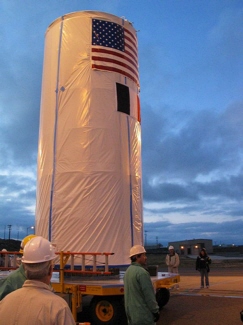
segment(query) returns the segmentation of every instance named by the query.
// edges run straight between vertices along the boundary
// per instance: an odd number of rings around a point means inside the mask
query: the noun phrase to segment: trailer
[[[52,285],[56,293],[66,296],[71,303],[70,306],[76,321],[78,313],[82,311],[82,302],[85,297],[90,296],[90,315],[93,325],[111,325],[126,324],[126,320],[124,306],[124,288],[123,277],[126,270],[119,270],[108,265],[108,258],[113,253],[100,253],[66,252],[60,252],[60,268],[56,268],[57,276],[53,278]],[[165,272],[158,272],[153,268],[148,267],[155,292],[156,297],[160,310],[167,304],[170,298],[170,291],[179,287],[180,278],[179,274],[173,274]],[[85,258],[90,255],[93,260],[93,266],[85,266]],[[77,256],[82,256],[82,265],[78,266],[73,263]],[[97,257],[104,257],[103,267],[97,266]]]
[[[124,307],[124,288],[123,277],[125,273],[125,269],[121,270],[115,267],[109,265],[109,257],[114,253],[84,252],[64,252],[62,251],[57,253],[60,264],[55,264],[53,275],[51,282],[54,292],[66,300],[70,307],[75,321],[78,319],[78,314],[82,312],[85,299],[89,304],[90,317],[93,325],[126,325],[126,319]],[[157,272],[154,267],[148,267],[155,292],[156,297],[160,310],[167,304],[170,298],[170,291],[179,287],[180,278],[179,274],[173,274],[165,272]],[[17,269],[19,262],[20,252],[0,251],[3,257],[4,263],[0,267],[0,278],[6,277],[10,271]],[[86,265],[86,259],[92,259],[92,265]],[[73,263],[78,258],[82,259],[80,265]],[[98,258],[104,259],[98,263]]]

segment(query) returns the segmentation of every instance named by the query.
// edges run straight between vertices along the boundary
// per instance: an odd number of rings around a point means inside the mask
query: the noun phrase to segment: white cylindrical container
[[[110,252],[115,253],[109,259],[109,265],[124,265],[129,263],[129,250],[131,246],[143,243],[142,191],[141,172],[141,141],[137,41],[136,32],[131,23],[126,20],[107,13],[91,11],[85,11],[68,14],[55,20],[46,31],[43,73],[38,154],[36,220],[36,234],[43,236],[56,244],[58,250],[81,252]]]

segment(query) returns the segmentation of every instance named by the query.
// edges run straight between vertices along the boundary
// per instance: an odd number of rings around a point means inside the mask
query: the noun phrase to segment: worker
[[[209,264],[211,264],[211,259],[207,254],[207,252],[205,248],[202,248],[196,260],[196,271],[197,269],[200,273],[201,277],[201,288],[204,288],[204,281],[207,289],[208,287],[209,289],[209,277],[208,272],[209,274],[210,270]]]
[[[50,283],[53,271],[53,260],[56,258],[55,249],[48,240],[40,236],[36,236],[25,245],[22,260],[27,280],[24,282],[23,287],[7,295],[4,299],[0,301],[0,325],[12,324],[25,325],[40,324],[51,325],[55,324],[62,325],[76,325],[70,309],[65,300],[54,293],[50,287]]]
[[[124,277],[124,289],[125,309],[129,325],[153,325],[159,318],[159,307],[156,300],[153,285],[149,274],[145,268],[147,259],[146,254],[145,248],[140,245],[134,245],[130,250],[130,254],[131,264],[126,271]]]
[[[166,264],[168,267],[168,272],[173,273],[178,273],[178,267],[180,263],[179,255],[175,252],[175,250],[173,246],[169,246],[168,250],[169,250],[168,254],[166,256]]]
[[[0,257],[0,266],[5,267],[6,265],[5,266],[6,255],[5,254],[1,254]],[[2,252],[6,252],[8,251],[4,248],[0,251]]]
[[[26,277],[23,266],[24,265],[20,264],[19,268],[16,270],[10,273],[7,277],[0,280],[0,300],[2,300],[6,295],[15,290],[21,288],[26,279]],[[34,235],[27,235],[22,241],[20,247],[20,253],[23,254],[23,250],[25,246],[32,238],[37,237]]]

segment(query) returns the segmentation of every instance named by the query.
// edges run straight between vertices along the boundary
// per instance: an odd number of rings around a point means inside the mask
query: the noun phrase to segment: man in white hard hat
[[[64,299],[56,295],[52,291],[50,285],[53,269],[53,261],[56,257],[55,253],[55,249],[48,240],[40,236],[36,236],[27,243],[24,249],[22,260],[24,267],[27,279],[24,283],[23,287],[7,295],[4,299],[0,301],[0,325],[12,324],[25,325],[41,324],[50,325],[76,325],[70,309],[68,305]]]
[[[134,245],[130,250],[130,254],[131,264],[126,271],[124,277],[124,289],[125,309],[129,325],[153,325],[159,318],[159,307],[156,300],[155,295],[154,289],[151,281],[149,273],[145,269],[147,259],[146,254],[145,248],[140,245]]]
[[[26,279],[26,276],[24,270],[23,265],[21,264],[18,269],[12,272],[5,278],[0,280],[0,300],[2,300],[6,295],[15,290],[21,288],[24,283]],[[23,250],[25,246],[32,238],[36,237],[36,235],[27,235],[22,241],[20,247],[20,253],[23,254]]]
[[[5,258],[6,260],[5,254],[1,254],[0,257],[0,266],[6,267],[5,266]],[[2,252],[6,252],[8,251],[4,248],[0,251]]]
[[[169,246],[168,250],[169,250],[168,254],[166,256],[166,264],[168,267],[168,272],[173,273],[178,273],[178,267],[180,263],[179,255],[175,252],[175,250],[173,246]]]

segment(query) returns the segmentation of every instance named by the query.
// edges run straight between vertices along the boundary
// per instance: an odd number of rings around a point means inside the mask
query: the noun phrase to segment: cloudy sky
[[[8,238],[9,232],[8,225],[12,225],[11,237],[20,239],[32,231],[29,227],[35,223],[36,168],[42,71],[45,32],[50,23],[60,16],[74,11],[87,10],[103,11],[119,16],[125,16],[138,31],[142,119],[142,149],[144,218],[147,244],[158,242],[165,245],[170,241],[198,238],[213,239],[214,244],[243,244],[243,45],[243,0],[119,0],[88,0],[57,0],[31,1],[5,0],[0,2],[0,18],[1,22],[0,81],[0,238]]]

